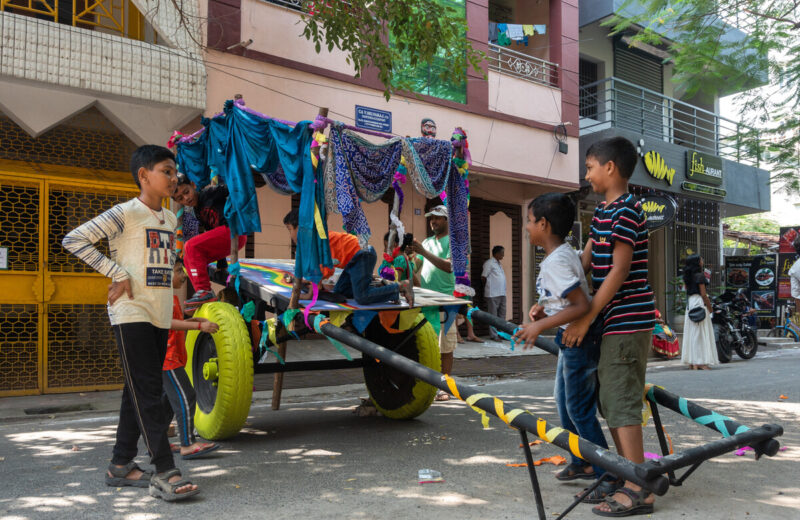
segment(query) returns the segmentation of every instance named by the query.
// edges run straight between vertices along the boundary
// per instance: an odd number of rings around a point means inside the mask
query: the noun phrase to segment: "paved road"
[[[73,518],[157,519],[178,518],[268,518],[471,519],[532,518],[536,515],[526,469],[506,467],[506,463],[524,462],[516,433],[494,418],[488,431],[481,428],[479,416],[461,402],[437,403],[417,420],[399,422],[377,417],[358,418],[351,412],[363,390],[343,386],[335,392],[288,400],[281,411],[273,413],[263,401],[254,404],[247,428],[213,458],[178,463],[204,490],[192,503],[166,504],[146,495],[145,490],[107,488],[102,480],[116,425],[111,414],[0,424],[0,519]],[[787,430],[781,442],[788,450],[760,461],[728,454],[703,464],[682,487],[673,488],[657,501],[655,519],[800,519],[800,383],[797,377],[800,349],[763,352],[750,362],[737,361],[708,372],[652,367],[647,380],[753,426],[777,421]],[[508,379],[472,379],[486,391],[551,420],[555,420],[551,376]],[[719,435],[665,410],[665,426],[678,450],[716,439]],[[579,484],[557,484],[551,475],[555,468],[543,466],[539,471],[549,519],[567,506],[572,493],[581,489]],[[415,474],[423,467],[442,471],[445,483],[418,485]],[[554,446],[536,446],[535,459],[563,453]],[[646,429],[646,451],[658,451],[653,425]],[[582,504],[568,518],[597,518]],[[779,402],[782,393],[790,398]]]

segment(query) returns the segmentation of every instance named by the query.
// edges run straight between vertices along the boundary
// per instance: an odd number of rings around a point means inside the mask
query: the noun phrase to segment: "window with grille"
[[[580,87],[579,110],[580,117],[593,119],[597,119],[598,111],[598,87],[596,83],[598,80],[598,64],[588,60],[580,59],[579,64],[579,83]]]

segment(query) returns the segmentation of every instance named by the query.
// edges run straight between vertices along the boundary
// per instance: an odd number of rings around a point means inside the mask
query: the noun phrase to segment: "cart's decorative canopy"
[[[428,198],[438,197],[444,190],[448,209],[452,267],[456,278],[465,276],[469,246],[467,206],[468,189],[453,160],[453,146],[450,141],[421,138],[393,137],[380,144],[375,144],[354,133],[359,130],[325,118],[295,123],[271,118],[246,107],[243,100],[226,101],[223,112],[203,121],[203,128],[194,134],[177,140],[177,159],[179,170],[184,173],[200,188],[208,184],[214,176],[219,175],[228,187],[230,195],[225,207],[225,215],[232,233],[236,236],[262,230],[253,175],[258,173],[271,188],[283,194],[301,193],[295,274],[316,282],[321,278],[321,266],[332,267],[327,234],[327,212],[341,213],[346,232],[356,234],[364,245],[372,234],[361,207],[361,201],[373,202],[381,198],[390,186],[402,161],[416,189]],[[320,166],[313,157],[314,131],[322,131],[330,123],[327,158]]]

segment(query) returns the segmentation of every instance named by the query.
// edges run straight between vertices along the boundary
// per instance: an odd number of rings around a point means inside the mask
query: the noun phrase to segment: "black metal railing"
[[[634,131],[645,136],[681,145],[691,149],[723,157],[740,163],[759,166],[761,158],[761,147],[758,142],[758,131],[743,124],[723,117],[715,113],[614,77],[610,77],[580,87],[581,132],[590,132],[612,127]]]

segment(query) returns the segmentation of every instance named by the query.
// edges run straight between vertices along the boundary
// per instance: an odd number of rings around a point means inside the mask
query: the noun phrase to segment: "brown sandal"
[[[636,491],[624,486],[616,491],[627,496],[631,499],[631,506],[625,506],[613,498],[613,495],[606,498],[605,502],[609,505],[610,511],[606,511],[600,510],[596,507],[592,509],[592,512],[600,516],[613,517],[622,517],[653,513],[654,507],[653,503],[646,503],[645,500],[651,493],[644,489]]]

